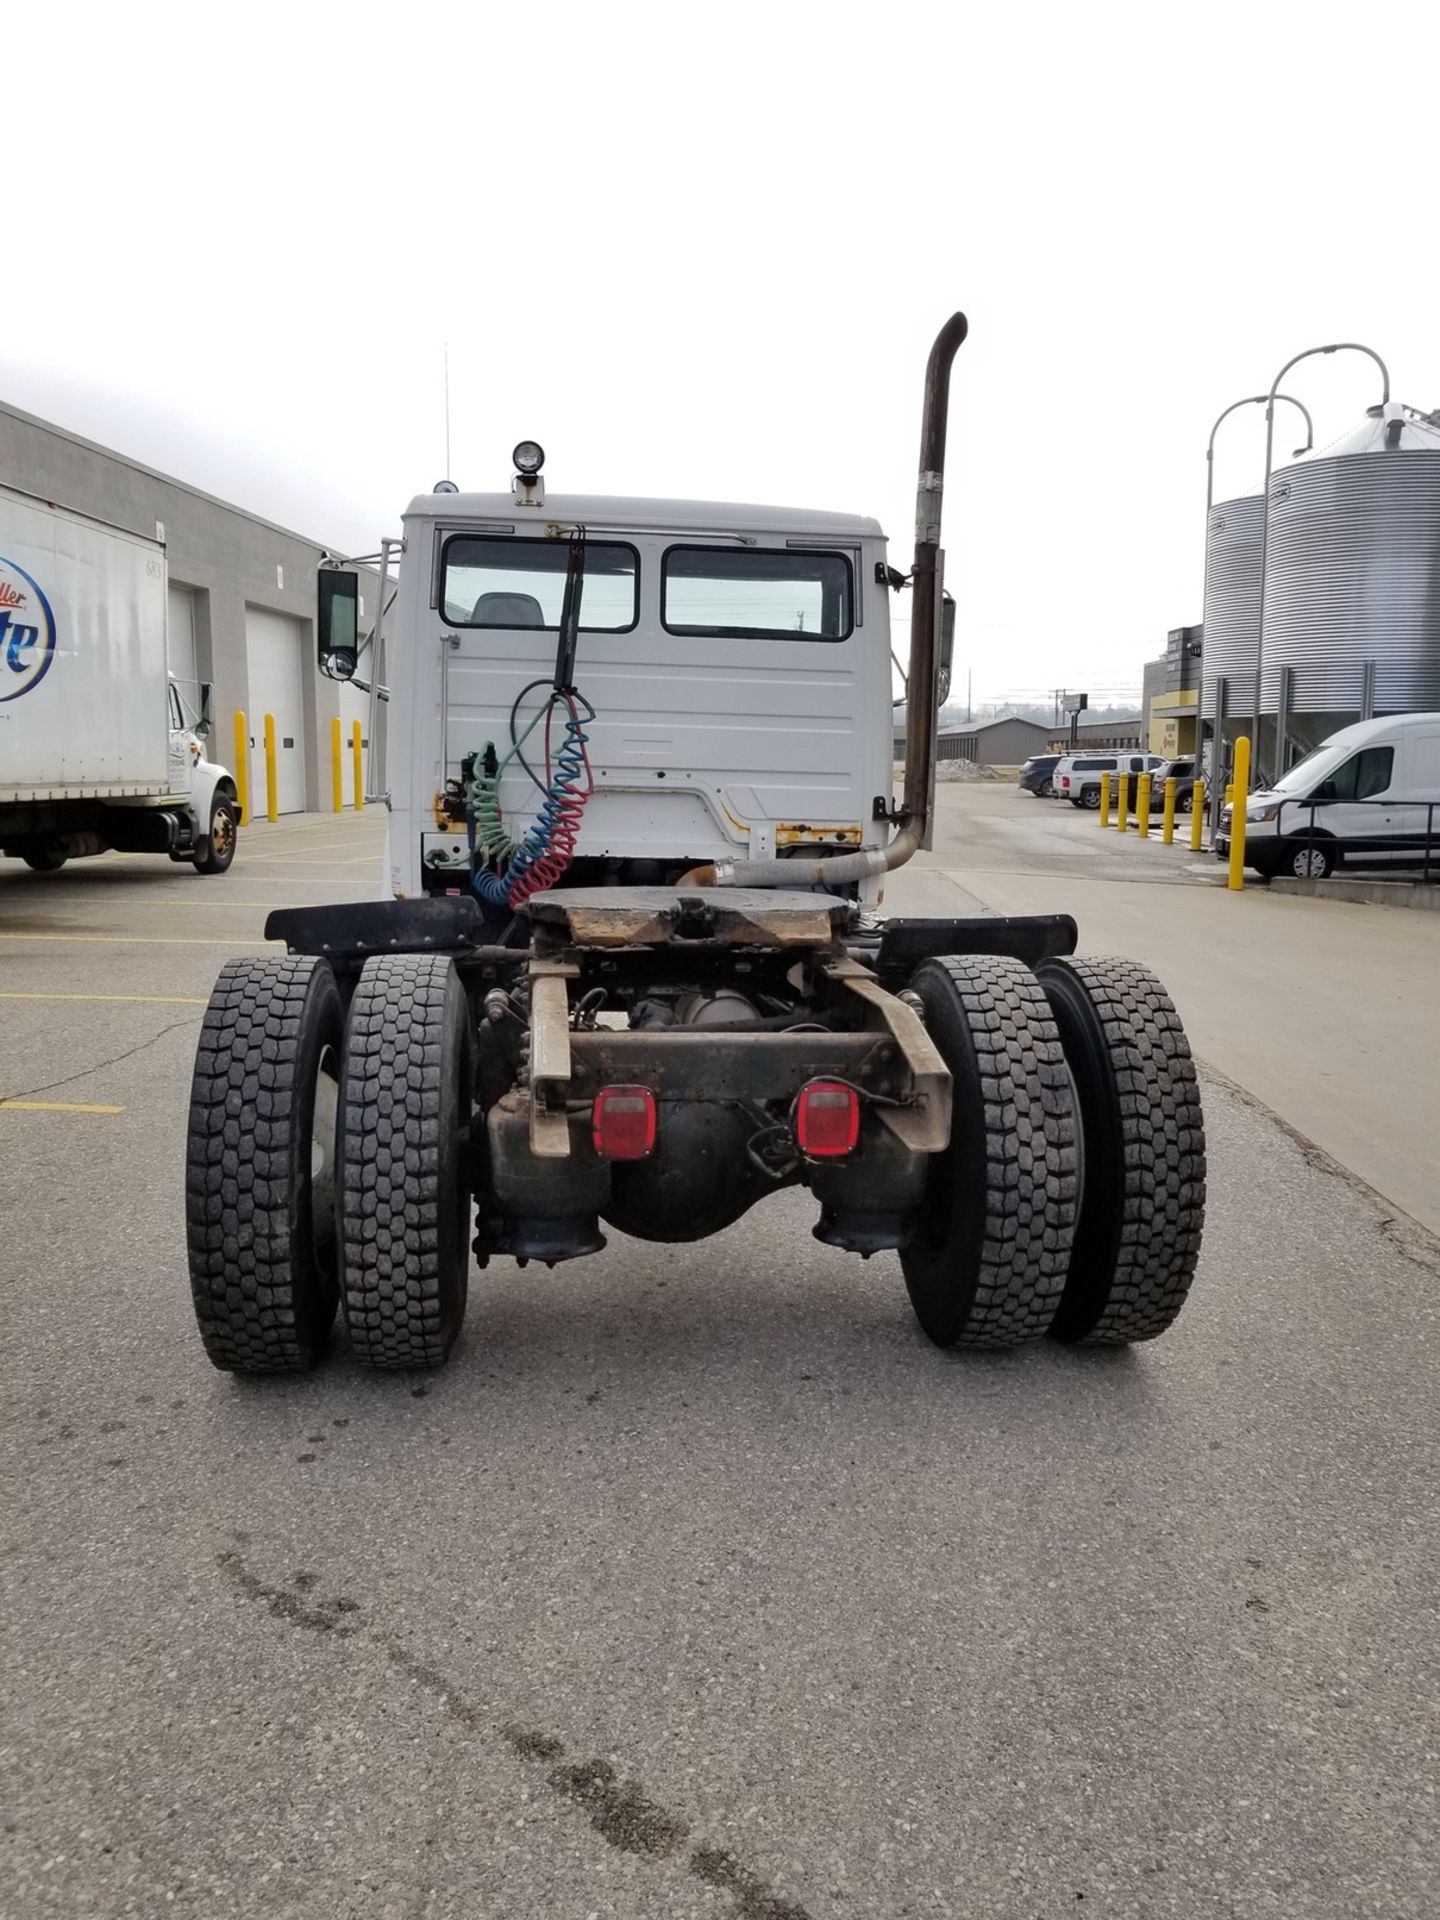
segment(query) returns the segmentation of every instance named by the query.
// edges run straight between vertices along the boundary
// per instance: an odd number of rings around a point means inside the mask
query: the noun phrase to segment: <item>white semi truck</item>
[[[353,1354],[376,1368],[439,1366],[460,1331],[473,1255],[547,1266],[603,1247],[603,1229],[674,1244],[719,1232],[772,1192],[800,1187],[817,1203],[816,1238],[859,1255],[896,1254],[921,1328],[938,1345],[1001,1349],[1042,1336],[1109,1346],[1158,1336],[1182,1308],[1197,1264],[1205,1200],[1205,1144],[1194,1064],[1176,1011],[1158,980],[1131,960],[1077,959],[1070,917],[903,918],[883,912],[885,876],[930,842],[943,600],[940,512],[951,363],[967,329],[956,313],[938,336],[927,365],[913,565],[900,574],[873,519],[813,510],[550,494],[537,444],[517,446],[510,492],[472,495],[445,484],[406,510],[392,635],[376,637],[371,673],[389,689],[387,787],[389,900],[275,912],[266,928],[289,952],[227,964],[202,1020],[188,1121],[187,1218],[193,1303],[209,1359],[241,1374],[300,1370],[316,1362],[342,1303]],[[319,574],[320,665],[346,678],[357,669],[358,575],[328,567]],[[912,607],[904,795],[893,794],[889,601],[904,588]]]
[[[9,488],[0,486],[0,851],[40,872],[54,872],[71,858],[113,850],[165,854],[206,874],[226,871],[234,858],[241,809],[230,771],[205,757],[209,689],[182,689],[168,670],[166,556],[162,544]]]

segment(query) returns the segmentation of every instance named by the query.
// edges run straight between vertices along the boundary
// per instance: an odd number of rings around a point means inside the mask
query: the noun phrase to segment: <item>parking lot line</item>
[[[124,1106],[75,1103],[61,1103],[0,1099],[0,1110],[91,1114],[96,1115],[118,1115],[125,1111]]]
[[[136,994],[100,994],[0,991],[0,1000],[110,1002],[161,1004],[174,1004],[203,1006],[208,1003],[203,999],[191,997]]]
[[[213,937],[168,937],[121,934],[115,935],[7,932],[0,934],[0,940],[19,943],[30,942],[98,943],[185,945],[219,945],[234,949],[261,948],[281,942],[268,942],[261,938],[250,941]]]

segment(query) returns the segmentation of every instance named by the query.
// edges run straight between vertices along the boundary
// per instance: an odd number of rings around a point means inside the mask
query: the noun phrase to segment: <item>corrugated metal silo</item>
[[[1368,416],[1360,428],[1340,441],[1275,472],[1271,483],[1261,691],[1261,714],[1281,717],[1287,763],[1337,727],[1363,715],[1440,709],[1440,421],[1392,403]],[[1262,726],[1262,756],[1270,768],[1275,732],[1274,723]],[[1207,596],[1206,677],[1211,673],[1211,637]],[[1243,705],[1253,705],[1253,655]]]
[[[1232,719],[1251,715],[1258,656],[1261,586],[1262,496],[1258,493],[1217,503],[1211,509],[1208,522],[1204,588],[1202,717],[1212,728],[1217,714],[1219,682],[1226,682],[1225,713]]]

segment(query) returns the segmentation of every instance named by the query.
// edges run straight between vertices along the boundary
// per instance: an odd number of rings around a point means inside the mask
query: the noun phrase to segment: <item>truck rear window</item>
[[[662,623],[668,632],[682,636],[839,642],[853,631],[851,562],[842,554],[832,552],[676,546],[665,551],[662,574]]]
[[[463,627],[558,630],[567,568],[567,541],[547,539],[458,535],[446,540],[443,556],[442,612],[447,624]],[[638,615],[638,553],[626,544],[586,540],[580,611],[580,630],[622,632],[636,627]]]

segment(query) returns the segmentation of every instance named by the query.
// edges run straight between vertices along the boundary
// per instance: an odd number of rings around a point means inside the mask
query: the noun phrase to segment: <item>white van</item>
[[[1342,863],[1349,867],[1426,867],[1440,875],[1440,712],[1374,718],[1343,728],[1295,765],[1273,787],[1251,792],[1246,807],[1246,864],[1263,875],[1290,874],[1321,879]],[[1231,809],[1224,809],[1214,847],[1218,857],[1229,858]]]

